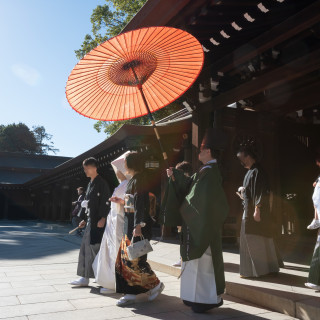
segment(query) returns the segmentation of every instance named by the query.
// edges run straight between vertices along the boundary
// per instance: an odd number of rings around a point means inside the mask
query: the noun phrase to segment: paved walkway
[[[188,307],[184,306],[179,298],[179,280],[174,276],[161,272],[156,272],[166,286],[162,295],[155,301],[151,303],[146,302],[146,297],[142,295],[134,306],[123,308],[116,307],[115,303],[120,295],[104,296],[100,295],[98,286],[94,283],[85,288],[73,288],[67,284],[68,280],[75,278],[76,264],[80,243],[80,239],[75,236],[70,236],[66,233],[72,228],[67,225],[30,222],[16,222],[0,221],[0,319],[17,320],[42,320],[65,319],[72,320],[91,319],[143,319],[226,319],[261,320],[266,319],[281,320],[294,318],[249,304],[239,299],[226,295],[224,297],[225,302],[224,306],[207,314],[199,315],[193,314]],[[159,246],[152,255],[162,254]]]

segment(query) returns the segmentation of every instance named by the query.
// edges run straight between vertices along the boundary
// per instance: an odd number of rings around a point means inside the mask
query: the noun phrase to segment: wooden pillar
[[[43,191],[44,206],[43,219],[48,220],[49,218],[50,205],[49,200],[49,195],[50,191],[47,189]]]
[[[190,138],[189,134],[191,135],[191,131],[190,133],[187,133],[183,134],[183,149],[184,155],[183,158],[185,159],[183,160],[191,163],[192,161],[192,150],[191,137]]]
[[[61,206],[61,189],[60,191],[61,186],[59,184],[55,183],[55,184],[52,191],[52,202],[53,210],[52,215],[51,217],[53,221],[59,220],[60,216]]]
[[[65,180],[63,184],[61,187],[61,203],[60,220],[62,221],[66,221],[70,219],[71,203],[72,202],[71,197],[70,188],[66,181]]]
[[[9,209],[8,211],[9,206],[9,202],[7,197],[5,195],[4,204],[4,212],[3,217],[4,219],[8,219],[9,217]]]
[[[275,228],[274,233],[276,237],[280,236],[282,232],[282,222],[283,204],[281,191],[280,170],[280,165],[279,156],[280,152],[279,131],[279,122],[277,121],[272,131],[273,133],[272,141],[271,143],[273,163],[273,179],[271,203],[272,207],[272,215],[274,219],[274,224]]]
[[[200,148],[199,141],[199,133],[200,119],[199,110],[197,109],[193,111],[192,116],[192,128],[191,135],[192,135],[191,139],[192,149],[192,163],[193,171],[196,172],[198,168],[198,162],[199,162],[198,158],[199,146]]]

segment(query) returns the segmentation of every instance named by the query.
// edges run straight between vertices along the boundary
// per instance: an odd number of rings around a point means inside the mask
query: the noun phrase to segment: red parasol
[[[66,95],[70,105],[79,113],[89,118],[106,121],[114,121],[130,119],[149,114],[153,126],[165,159],[167,159],[166,154],[162,148],[159,135],[153,117],[151,113],[164,107],[180,97],[194,82],[202,69],[204,56],[202,46],[195,37],[182,30],[169,27],[149,27],[123,33],[103,43],[88,53],[73,69],[68,79],[66,89]]]

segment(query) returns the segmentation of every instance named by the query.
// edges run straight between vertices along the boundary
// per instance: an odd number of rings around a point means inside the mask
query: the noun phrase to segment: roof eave
[[[144,27],[157,26],[166,26],[170,20],[176,16],[191,0],[174,0],[176,1],[168,0],[148,0],[144,5],[131,20],[124,28],[121,32],[122,33]]]

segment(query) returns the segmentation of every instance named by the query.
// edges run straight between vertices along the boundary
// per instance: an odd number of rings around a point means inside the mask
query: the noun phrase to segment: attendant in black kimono
[[[76,201],[72,202],[72,205],[74,205],[74,209],[72,211],[72,224],[73,228],[76,228],[79,224],[81,222],[82,218],[80,217],[82,209],[81,204],[85,197],[84,188],[82,187],[78,187],[77,190],[78,195],[78,199]],[[77,235],[82,235],[82,230],[80,229],[77,230]]]
[[[164,290],[164,284],[161,283],[147,262],[147,255],[145,255],[133,260],[129,260],[127,253],[127,248],[131,243],[131,241],[136,242],[141,240],[141,236],[150,240],[152,236],[152,229],[153,221],[149,213],[150,206],[149,199],[149,191],[147,185],[145,173],[143,171],[144,162],[139,153],[131,152],[125,156],[125,164],[127,171],[132,177],[128,183],[125,198],[124,200],[116,197],[109,199],[114,202],[124,204],[124,231],[116,263],[116,291],[125,295],[117,302],[117,306],[124,306],[134,302],[137,294],[146,293],[149,295],[148,300],[152,301]]]
[[[282,266],[282,260],[277,254],[277,250],[273,239],[272,228],[272,219],[270,211],[270,189],[268,179],[266,173],[261,166],[257,163],[255,155],[249,147],[245,147],[238,152],[237,156],[241,163],[248,171],[244,177],[243,186],[239,188],[244,208],[240,236],[240,276],[245,278],[248,277],[258,277],[272,273],[279,273],[280,263]]]
[[[167,173],[170,179],[162,204],[163,223],[169,226],[182,225],[180,252],[182,259],[181,284],[180,296],[184,303],[197,313],[202,313],[222,305],[223,301],[221,296],[225,289],[224,265],[222,251],[222,228],[229,210],[227,200],[222,185],[222,181],[216,157],[223,145],[224,134],[212,128],[207,131],[200,148],[199,159],[204,165],[191,177],[187,177],[180,170],[168,169]]]
[[[86,176],[90,178],[90,181],[87,187],[85,199],[82,203],[82,215],[84,218],[79,225],[80,228],[87,226],[83,237],[80,249],[78,263],[77,274],[80,278],[69,283],[73,285],[84,286],[88,286],[90,278],[94,278],[94,273],[92,268],[92,264],[100,248],[100,244],[103,236],[106,220],[108,214],[110,209],[110,204],[109,199],[111,195],[108,184],[97,172],[97,160],[94,158],[89,158],[83,161],[83,166]]]

